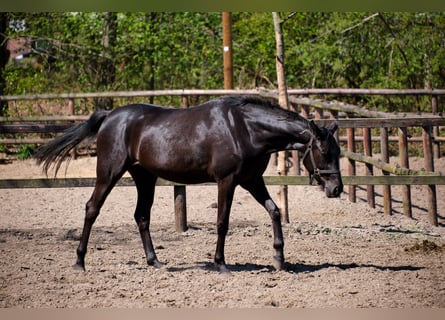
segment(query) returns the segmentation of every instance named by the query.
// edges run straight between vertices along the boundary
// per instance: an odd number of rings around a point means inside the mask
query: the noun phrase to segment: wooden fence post
[[[289,218],[288,199],[288,185],[281,185],[277,193],[277,197],[278,199],[282,222],[286,223],[290,222]],[[282,151],[278,153],[278,159],[277,157],[278,163],[277,170],[279,175],[286,176],[288,175],[287,152],[288,151]]]
[[[292,166],[289,170],[289,173],[293,175],[300,175],[300,169],[301,171],[300,162],[300,155],[299,151],[295,150],[292,150],[291,152]]]
[[[272,12],[275,36],[276,44],[276,68],[278,88],[278,102],[280,106],[286,109],[289,109],[289,104],[286,81],[284,64],[285,59],[284,40],[282,29],[282,25],[285,20],[282,20],[279,12]],[[289,223],[288,196],[288,185],[283,185],[279,187],[278,195],[277,193],[281,215],[281,220],[286,223]],[[278,153],[278,172],[282,175],[287,175],[288,171],[287,158],[287,151],[282,151]]]
[[[422,127],[423,135],[424,162],[424,166],[426,171],[434,172],[434,163],[432,145],[432,127]],[[427,185],[428,207],[429,220],[432,225],[438,226],[437,206],[436,191],[436,185]]]
[[[309,111],[309,106],[307,105],[301,105],[301,114],[304,118],[308,119],[309,117],[310,112]],[[303,170],[305,173],[306,176],[308,173],[308,171],[303,165]]]
[[[323,109],[319,108],[315,108],[314,118],[318,120],[318,119],[322,119],[323,117]]]
[[[186,95],[182,96],[182,101],[184,109],[185,108],[189,108],[189,101],[188,96],[184,96]]]
[[[188,229],[187,225],[186,202],[186,186],[184,185],[175,185],[174,188],[174,193],[175,215],[175,228],[177,232],[184,232]]]
[[[292,150],[291,152],[292,166],[289,170],[289,173],[292,175],[298,175],[298,177],[301,173],[300,161],[300,152],[296,150]],[[292,107],[292,111],[298,112],[298,108],[291,104],[290,105],[291,109]]]
[[[186,194],[186,185],[174,185],[174,197],[175,219],[175,228],[177,232],[184,232],[188,229],[187,224],[187,217]],[[183,108],[189,108],[188,96],[182,96]]]
[[[438,141],[434,141],[433,148],[433,155],[435,159],[436,159],[440,158],[440,142]],[[438,96],[433,96],[432,99],[432,113],[436,115],[437,113],[438,115]],[[438,137],[439,135],[439,128],[438,126],[434,126],[433,129],[433,137]]]
[[[75,115],[75,107],[74,100],[75,99],[72,98],[68,99],[68,114],[71,115]]]
[[[363,134],[364,154],[367,156],[372,156],[372,148],[371,133],[371,129],[369,128],[363,128]],[[374,190],[374,185],[368,185],[366,186],[367,190],[367,198],[368,204],[371,208],[375,208],[375,198],[374,194],[375,188]],[[366,175],[368,176],[372,176],[373,174],[373,166],[369,164],[366,164]]]
[[[348,151],[353,152],[355,152],[355,138],[354,134],[355,132],[354,128],[347,128],[347,147]],[[349,185],[348,187],[349,199],[351,202],[355,203],[356,201],[356,186],[354,185]],[[348,175],[351,176],[355,176],[356,174],[356,169],[355,160],[349,159],[348,162]]]
[[[309,117],[310,112],[309,110],[309,106],[307,105],[301,105],[301,114],[304,118],[308,119]]]
[[[329,113],[329,119],[333,119],[332,120],[338,119],[338,111],[332,110],[330,110]],[[339,143],[340,143],[340,129],[339,129],[334,132],[334,137],[339,145]]]
[[[68,115],[72,116],[75,115],[75,107],[74,100],[75,99],[72,98],[68,99]],[[70,151],[70,154],[73,159],[77,159],[77,146]]]
[[[384,127],[383,126],[380,130],[381,156],[381,160],[387,163],[389,163],[389,144],[388,146],[389,141],[388,136],[388,129]],[[391,186],[389,185],[383,185],[383,194],[384,212],[387,216],[392,214],[391,195]],[[390,173],[385,171],[383,171],[383,175],[390,175]]]
[[[407,134],[407,129],[407,127],[399,128],[399,151],[400,163],[403,168],[409,169],[409,157],[408,153]],[[401,186],[402,190],[403,204],[403,211],[405,216],[412,218],[411,197],[411,189],[409,185]]]

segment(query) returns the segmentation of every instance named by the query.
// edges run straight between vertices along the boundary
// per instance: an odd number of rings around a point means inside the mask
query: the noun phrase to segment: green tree
[[[26,29],[7,29],[1,34],[10,38],[25,37],[31,40],[35,64],[9,64],[1,71],[5,82],[5,94],[57,92],[82,92],[195,88],[206,89],[223,88],[222,29],[220,13],[157,12],[153,13],[114,13],[92,12],[85,13],[55,12],[49,13],[4,13],[9,21],[26,21]],[[289,88],[345,87],[350,88],[445,88],[445,13],[378,12],[299,12],[281,14],[287,21],[283,26],[286,60],[286,81]],[[276,87],[275,44],[271,13],[232,13],[234,88]],[[350,102],[384,110],[411,110],[411,105],[428,105],[420,98],[384,97],[344,97]],[[156,98],[156,103],[180,105],[180,98]],[[206,98],[196,98],[190,103],[195,104]]]

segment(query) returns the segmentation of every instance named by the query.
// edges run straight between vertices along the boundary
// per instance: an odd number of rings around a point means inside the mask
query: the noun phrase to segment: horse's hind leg
[[[98,167],[96,183],[93,193],[86,205],[86,212],[81,239],[77,251],[77,259],[74,268],[85,271],[85,256],[87,251],[87,247],[92,227],[100,212],[100,210],[106,198],[116,183],[122,176],[125,170],[122,167],[120,170],[116,171],[111,170],[107,171],[102,167]],[[113,174],[109,172],[111,172],[116,172]]]
[[[229,271],[226,265],[224,252],[225,240],[228,231],[229,223],[229,217],[235,189],[236,186],[233,182],[233,177],[228,176],[226,179],[218,181],[218,204],[217,227],[217,234],[218,234],[216,250],[214,259],[215,265],[220,272],[224,273]]]
[[[266,209],[272,219],[272,223],[274,236],[273,246],[276,252],[274,259],[274,267],[278,270],[282,270],[284,266],[284,242],[281,223],[281,217],[280,212],[277,206],[271,198],[264,183],[262,176],[256,179],[240,185],[251,193],[256,200]]]
[[[163,264],[159,262],[155,253],[149,229],[150,223],[150,213],[154,198],[155,186],[157,177],[149,173],[143,167],[135,166],[128,169],[136,185],[138,195],[137,200],[137,204],[134,217],[139,229],[148,265],[154,266],[155,268],[159,268],[163,267]]]

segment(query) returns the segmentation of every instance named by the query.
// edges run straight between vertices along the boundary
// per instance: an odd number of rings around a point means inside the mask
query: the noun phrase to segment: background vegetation
[[[26,37],[33,52],[29,57],[20,61],[9,61],[1,70],[1,94],[14,94],[60,92],[88,92],[122,90],[180,89],[214,89],[223,87],[222,30],[221,13],[123,13],[101,12],[78,13],[58,12],[54,13],[0,13],[0,33],[4,39]],[[283,26],[285,46],[288,88],[445,88],[445,12],[427,13],[313,12],[308,13],[282,13],[283,17],[288,17]],[[234,84],[236,88],[276,87],[275,54],[275,43],[271,13],[233,13],[233,44]],[[350,97],[348,102],[388,111],[414,111],[429,107],[429,98],[414,98]],[[179,105],[179,99],[159,98],[156,103]],[[113,108],[111,100],[94,101],[97,107]]]

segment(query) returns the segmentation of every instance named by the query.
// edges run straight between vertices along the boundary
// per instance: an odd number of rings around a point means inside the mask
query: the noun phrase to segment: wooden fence
[[[321,125],[325,125],[334,118],[338,119],[340,128],[346,129],[346,136],[336,138],[346,143],[347,148],[342,150],[342,155],[348,158],[348,175],[343,177],[350,201],[356,202],[356,187],[366,185],[368,205],[375,207],[374,185],[384,185],[384,210],[387,215],[392,214],[391,197],[391,185],[402,185],[404,189],[403,194],[404,214],[411,217],[411,202],[410,185],[425,185],[427,189],[429,220],[434,225],[438,225],[436,185],[445,185],[445,177],[434,171],[434,158],[440,157],[440,142],[445,140],[439,136],[439,128],[445,125],[445,118],[437,114],[437,97],[445,94],[445,90],[403,90],[303,89],[301,90],[289,90],[290,95],[333,94],[337,95],[346,94],[420,95],[428,95],[432,97],[432,113],[423,116],[415,115],[391,115],[341,103],[329,103],[302,97],[290,96],[290,101],[305,117],[312,118]],[[188,106],[187,97],[193,95],[209,96],[235,94],[244,94],[274,96],[277,92],[261,90],[169,90],[165,91],[118,92],[108,93],[66,94],[31,95],[27,96],[0,96],[0,100],[9,101],[48,99],[68,99],[68,107],[74,111],[74,99],[104,97],[128,97],[174,95],[183,96],[184,106]],[[0,118],[0,134],[60,132],[77,122],[82,121],[89,117],[72,115],[62,117]],[[70,179],[38,179],[22,180],[18,179],[0,180],[0,188],[70,187],[94,186],[94,178],[72,178]],[[177,231],[184,231],[186,227],[186,186],[159,179],[158,185],[174,185],[176,224]],[[422,141],[425,171],[414,171],[409,169],[408,141]],[[266,176],[265,180],[267,185],[304,185],[309,182],[306,176]],[[389,141],[398,141],[401,168],[389,164]],[[407,130],[411,127],[422,127],[422,136],[408,139]],[[381,154],[380,158],[372,157],[371,141],[380,141]],[[356,162],[363,162],[366,167],[366,176],[356,176]],[[300,170],[298,153],[294,153],[294,173],[299,174]],[[388,137],[388,128],[399,128],[399,137]],[[0,143],[20,143],[22,139],[10,138],[1,138]],[[133,184],[130,178],[122,178],[118,185],[124,186]],[[339,118],[340,113],[372,118]],[[380,128],[380,137],[371,137],[371,128]],[[357,143],[363,143],[364,154],[356,153]],[[45,143],[45,139],[34,138],[26,143]],[[374,169],[382,170],[383,175],[374,176]],[[357,130],[361,130],[362,134],[357,137]]]

